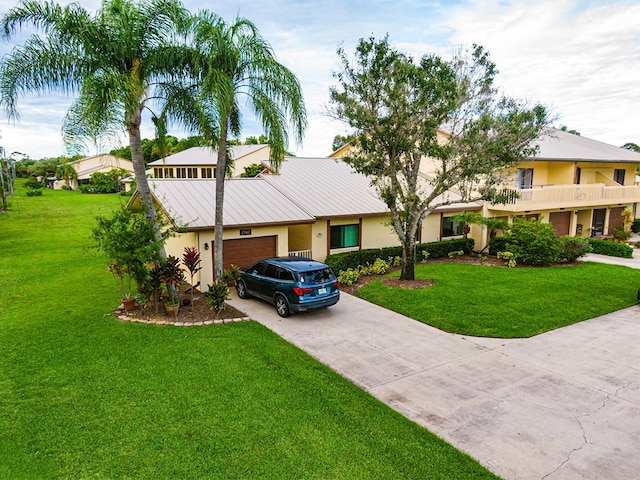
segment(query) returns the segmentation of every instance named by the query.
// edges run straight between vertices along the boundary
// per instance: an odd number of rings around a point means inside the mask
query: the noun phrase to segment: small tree
[[[177,294],[177,285],[181,282],[185,280],[183,269],[180,266],[180,259],[170,255],[166,258],[166,261],[162,262],[162,281],[165,285],[169,296],[167,300],[168,304],[173,305],[179,303],[179,298]]]
[[[380,41],[371,38],[359,41],[353,63],[341,48],[337,51],[343,68],[334,74],[339,86],[331,88],[331,115],[347,123],[354,131],[353,150],[343,159],[357,171],[368,176],[389,209],[392,223],[402,246],[402,263],[401,280],[414,280],[415,274],[416,232],[421,220],[437,208],[455,203],[484,200],[502,204],[515,196],[516,192],[503,189],[506,170],[537,151],[533,142],[541,133],[548,122],[546,109],[539,104],[530,109],[526,103],[500,96],[493,86],[496,68],[482,47],[474,45],[471,51],[462,52],[448,62],[435,55],[425,55],[418,61],[393,49],[386,38]],[[431,163],[426,174],[421,171],[422,160]]]
[[[190,276],[190,282],[191,286],[190,291],[190,297],[192,317],[195,314],[193,302],[195,285],[194,287],[194,277],[196,273],[202,269],[200,255],[197,249],[193,246],[194,247],[185,247],[182,260],[183,264],[187,270]]]

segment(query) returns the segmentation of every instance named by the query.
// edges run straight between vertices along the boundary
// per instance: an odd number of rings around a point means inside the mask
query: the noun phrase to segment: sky
[[[499,72],[495,82],[507,96],[546,105],[558,119],[553,124],[576,130],[583,136],[618,146],[628,142],[640,143],[640,0],[448,0],[398,0],[392,1],[370,0],[268,0],[222,1],[182,0],[193,13],[206,7],[230,22],[239,16],[252,20],[271,45],[279,62],[288,67],[300,79],[308,116],[308,127],[302,145],[290,144],[288,150],[298,156],[321,157],[330,154],[334,136],[348,134],[348,126],[325,115],[330,87],[336,84],[332,74],[340,68],[336,51],[340,45],[350,55],[361,38],[382,38],[387,34],[393,47],[417,58],[429,53],[447,57],[458,48],[479,44],[488,50]],[[21,98],[18,103],[21,115],[19,121],[9,121],[4,112],[0,112],[0,144],[8,154],[20,152],[32,158],[55,157],[66,153],[60,132],[64,115],[72,99],[66,96],[33,94]],[[245,114],[241,138],[262,133],[261,128],[249,114]],[[4,55],[26,38],[18,36],[8,41],[0,39],[0,54]],[[16,5],[15,0],[0,0],[0,13],[5,13]],[[96,10],[100,1],[79,1],[85,9]],[[154,137],[149,121],[143,128],[143,137]],[[169,132],[180,138],[188,135],[174,128]],[[127,145],[124,136],[112,146]],[[87,156],[101,152],[86,151]]]

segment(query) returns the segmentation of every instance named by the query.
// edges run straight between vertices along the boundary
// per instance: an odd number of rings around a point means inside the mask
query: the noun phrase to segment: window
[[[516,188],[521,189],[531,189],[532,187],[533,172],[533,168],[518,168],[516,176]]]
[[[614,181],[621,185],[624,185],[625,179],[625,169],[614,169]]]
[[[204,168],[201,168],[201,178],[213,178],[212,172],[212,168],[208,167]]]
[[[174,178],[174,175],[173,168],[164,168],[164,178]]]
[[[176,177],[179,178],[187,178],[186,172],[186,168],[182,167],[178,167],[180,168],[176,168]]]
[[[154,173],[154,177],[157,178],[163,178],[163,169],[161,168],[155,168],[153,169]]]
[[[330,249],[354,247],[359,245],[359,224],[350,225],[330,226]]]
[[[187,178],[198,178],[198,175],[197,168],[187,168]]]
[[[442,220],[442,237],[449,237],[462,235],[463,222],[452,221],[450,217],[444,217]]]

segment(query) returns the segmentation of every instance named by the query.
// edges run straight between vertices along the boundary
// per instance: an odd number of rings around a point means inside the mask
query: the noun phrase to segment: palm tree
[[[5,58],[0,68],[1,100],[10,118],[18,118],[17,98],[27,93],[56,91],[77,96],[65,119],[63,128],[66,143],[111,136],[117,132],[128,132],[136,183],[147,221],[154,226],[157,240],[161,238],[154,205],[145,172],[140,130],[143,111],[154,106],[162,106],[179,120],[188,123],[199,110],[184,108],[191,98],[179,79],[188,71],[185,63],[187,46],[173,41],[190,16],[179,0],[104,0],[96,15],[92,15],[77,3],[63,7],[51,1],[24,0],[1,19],[1,26],[5,37],[10,37],[24,26],[30,26],[43,31],[44,37],[34,34]],[[160,256],[166,257],[164,248],[160,245]]]
[[[508,222],[500,218],[494,217],[482,217],[481,223],[487,227],[489,231],[489,240],[486,246],[481,250],[483,251],[489,247],[491,242],[496,236],[498,230],[506,231],[510,228]]]
[[[470,234],[472,224],[480,224],[482,220],[482,216],[476,212],[463,211],[451,216],[451,220],[463,223],[462,231],[466,246],[467,251],[468,255],[472,253],[470,243],[468,238],[469,232]]]
[[[199,46],[203,100],[215,111],[217,126],[217,171],[221,173],[216,178],[215,243],[214,259],[215,279],[221,279],[223,260],[223,211],[225,174],[230,170],[230,162],[234,160],[228,158],[228,135],[239,137],[241,132],[241,108],[239,100],[244,95],[248,105],[262,124],[265,134],[270,140],[270,159],[273,167],[277,170],[286,152],[289,126],[293,130],[296,140],[300,142],[307,124],[303,98],[299,81],[293,73],[277,61],[269,44],[260,34],[253,23],[243,18],[237,18],[231,25],[211,12],[203,11],[194,19],[193,28],[194,43]]]
[[[65,163],[58,166],[56,170],[56,178],[65,180],[66,187],[69,189],[70,187],[70,181],[73,179],[77,179],[78,174],[72,163]]]

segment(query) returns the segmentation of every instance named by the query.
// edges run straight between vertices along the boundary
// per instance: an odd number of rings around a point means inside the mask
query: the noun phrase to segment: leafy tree
[[[418,61],[393,49],[386,38],[379,41],[372,38],[358,42],[353,63],[341,47],[338,51],[342,69],[334,75],[339,85],[331,88],[331,114],[349,125],[355,131],[354,148],[344,160],[357,170],[368,176],[390,211],[392,224],[403,246],[401,279],[414,280],[416,232],[421,220],[436,208],[454,203],[484,200],[502,203],[516,194],[503,189],[504,169],[515,165],[523,158],[536,153],[531,141],[538,136],[547,122],[546,109],[539,105],[530,109],[525,103],[499,96],[493,85],[496,69],[487,52],[480,46],[459,53],[449,63],[436,55],[426,55]],[[426,157],[434,164],[429,176],[421,174],[420,165]],[[438,132],[441,127],[447,129],[448,139],[444,144],[438,140]]]
[[[636,144],[631,142],[627,142],[620,148],[622,148],[640,153],[640,146]]]
[[[228,158],[228,137],[232,135],[238,137],[241,130],[241,110],[239,100],[243,96],[260,121],[270,141],[270,159],[276,170],[286,153],[289,125],[294,132],[296,139],[300,141],[306,126],[306,113],[299,81],[291,71],[277,62],[269,45],[259,33],[254,24],[244,18],[238,18],[231,25],[211,12],[202,11],[193,25],[194,44],[199,45],[203,57],[197,63],[202,66],[202,90],[205,101],[217,114],[217,171],[227,173],[230,169],[228,163],[234,160]],[[220,280],[222,273],[223,219],[224,185],[225,175],[217,175],[216,182],[215,230],[214,252],[215,279]]]
[[[576,130],[574,129],[570,129],[566,126],[564,125],[560,127],[559,130],[579,136],[582,135]]]
[[[3,80],[1,90],[2,102],[10,117],[18,117],[17,98],[30,91],[44,92],[55,91],[79,94],[66,116],[63,129],[67,144],[77,144],[89,139],[97,143],[101,138],[109,138],[117,131],[127,130],[139,194],[147,220],[154,228],[156,241],[161,239],[156,212],[146,176],[140,132],[143,110],[158,105],[172,104],[164,113],[186,123],[200,112],[181,87],[185,71],[185,47],[175,42],[176,33],[188,18],[188,13],[178,0],[104,0],[98,12],[93,15],[77,3],[61,6],[51,1],[25,0],[2,17],[1,24],[5,37],[10,37],[25,25],[43,31],[44,36],[34,34],[5,58],[0,71]],[[165,257],[164,248],[159,244],[161,256]]]
[[[336,151],[343,146],[351,142],[352,141],[354,137],[349,135],[345,136],[341,135],[336,135],[333,140],[332,145],[332,151],[334,152]]]
[[[244,178],[251,178],[255,177],[261,173],[265,170],[265,167],[260,164],[256,163],[254,164],[248,165],[241,174],[240,176]]]

